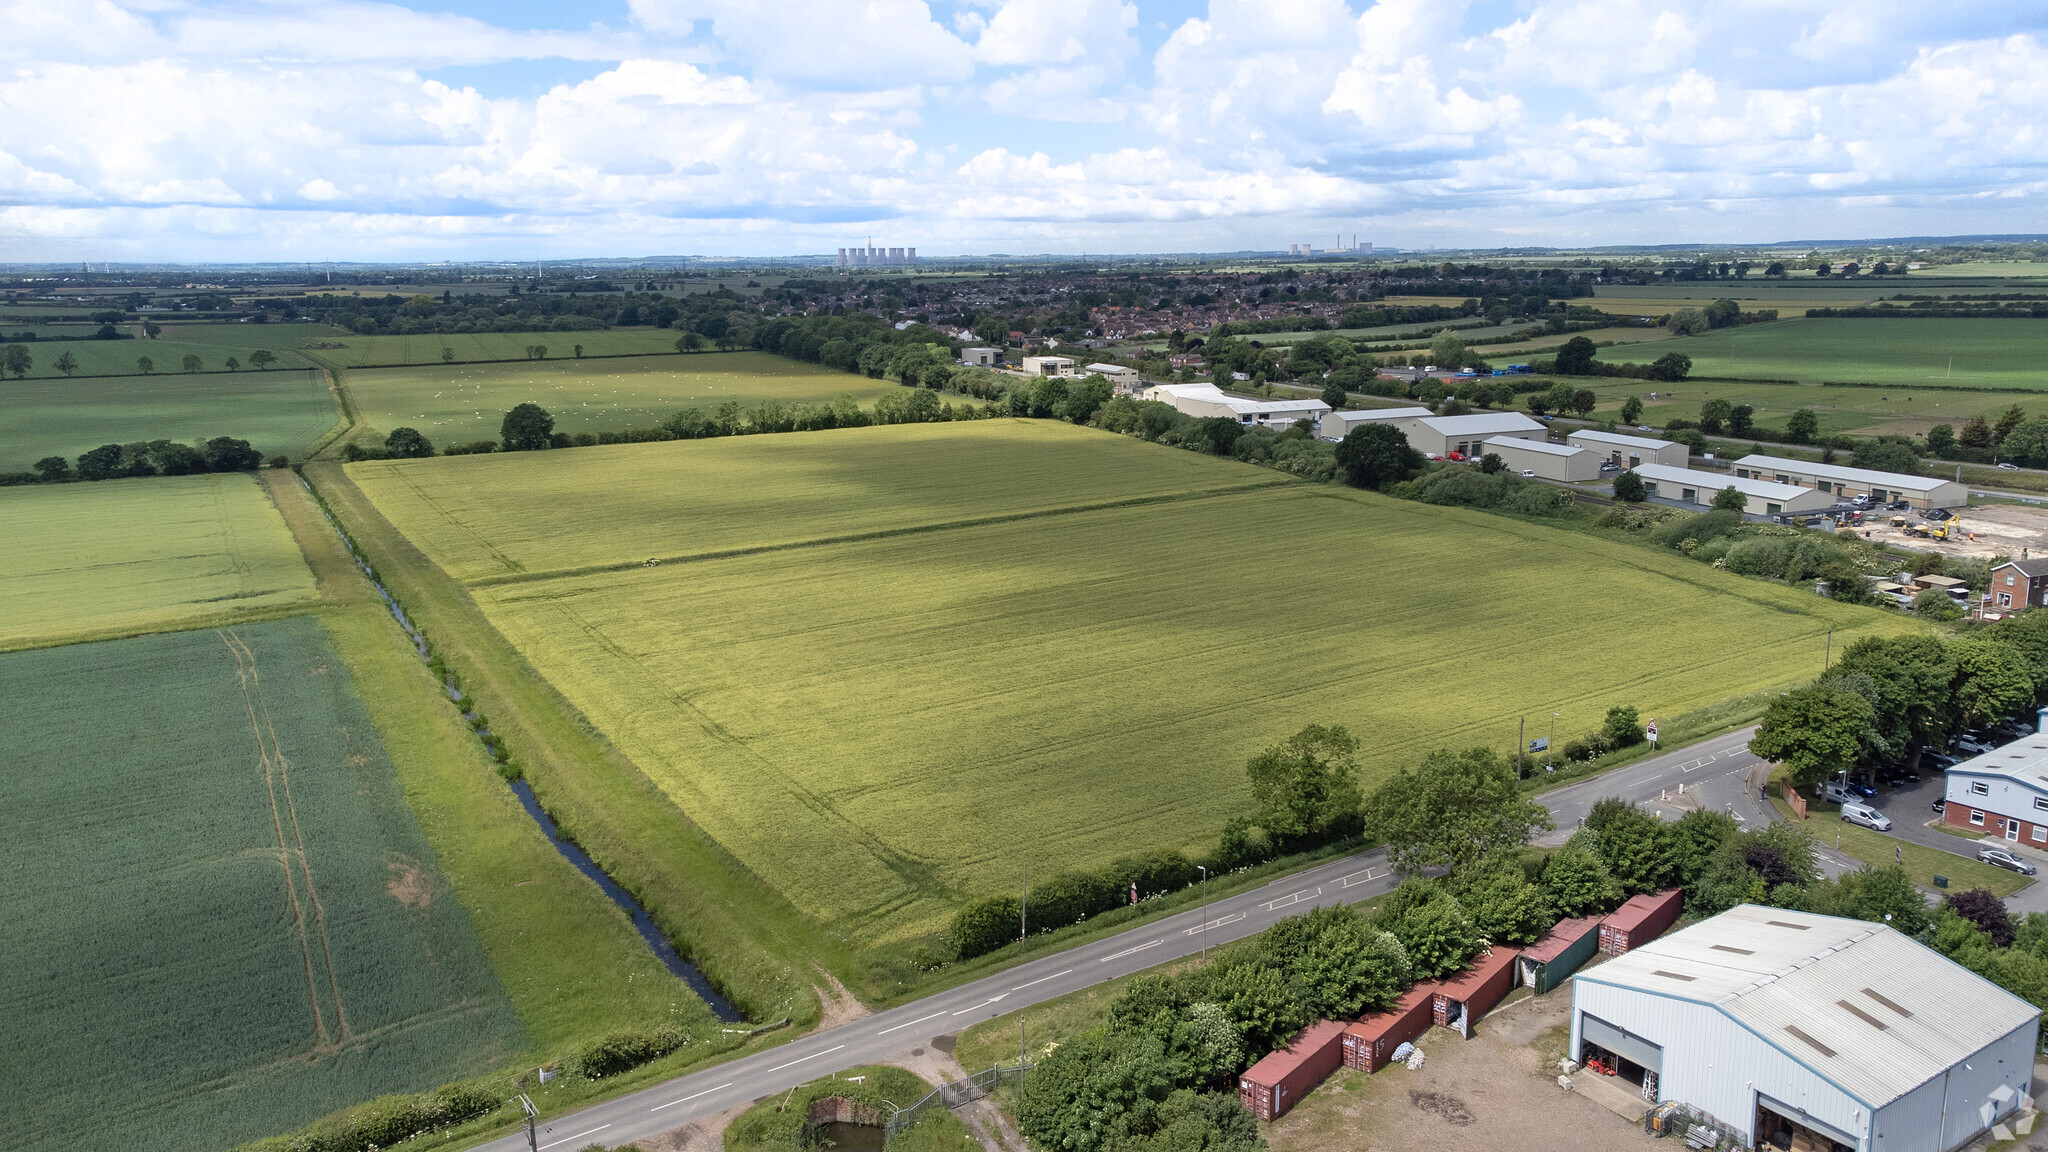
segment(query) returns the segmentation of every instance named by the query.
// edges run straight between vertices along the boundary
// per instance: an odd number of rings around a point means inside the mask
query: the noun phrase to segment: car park
[[[2002,848],[1988,847],[1979,851],[1976,856],[1979,861],[2029,876],[2035,875],[2038,869],[2032,862],[2025,860]]]
[[[1840,812],[1842,820],[1878,831],[1890,831],[1893,823],[1879,811],[1866,805],[1854,803],[1846,803],[1841,806]]]

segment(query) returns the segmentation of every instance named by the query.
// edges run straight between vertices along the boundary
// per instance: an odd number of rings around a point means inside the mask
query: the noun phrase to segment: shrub
[[[239,1152],[362,1152],[394,1146],[407,1139],[483,1116],[497,1109],[505,1101],[495,1092],[479,1084],[451,1083],[430,1094],[387,1095],[330,1115],[294,1133],[244,1145]]]
[[[650,1031],[617,1032],[585,1045],[567,1062],[570,1071],[592,1080],[621,1073],[680,1049],[691,1041],[688,1034],[673,1026],[664,1025]]]
[[[1018,938],[1021,912],[1017,897],[999,896],[981,900],[962,908],[955,916],[947,934],[947,943],[957,959],[966,960],[991,952]]]
[[[448,456],[490,453],[497,450],[497,442],[493,440],[479,440],[463,444],[451,444],[444,449],[443,454]]]

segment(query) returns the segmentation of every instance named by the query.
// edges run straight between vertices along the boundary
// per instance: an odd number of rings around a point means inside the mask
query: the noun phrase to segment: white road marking
[[[943,1011],[880,1031],[877,1035],[884,1035],[948,1014]]]
[[[772,1073],[821,1056],[843,1049],[845,1045],[841,1044],[812,1054],[766,1070]]]
[[[1248,914],[1241,912],[1183,930],[1183,935],[1192,935],[1207,929],[1215,929],[1245,919]]]
[[[992,997],[983,1003],[972,1006],[968,1009],[963,1010],[952,1013],[953,1017],[969,1013],[995,1003],[1010,994],[1006,992]]]
[[[1048,976],[1039,978],[1021,985],[1013,987],[1010,991],[1014,992],[1072,973],[1072,968]]]
[[[1365,883],[1378,878],[1377,869],[1369,868],[1362,872],[1350,874],[1340,879],[1341,887],[1347,888],[1357,883]]]
[[[543,1150],[587,1136],[611,1127],[612,1125],[606,1124],[572,1136],[548,1143],[538,1147]]]
[[[710,1089],[654,1107],[649,1111],[659,1111],[677,1104],[684,1103],[723,1089],[731,1087],[733,1083],[729,1082]]]
[[[1271,911],[1298,903],[1306,899],[1320,895],[1323,890],[1319,887],[1312,891],[1304,890],[1287,897],[1277,898],[1262,905],[1266,910]]]
[[[1097,962],[1107,962],[1111,960],[1119,959],[1164,943],[1163,939],[1142,944],[1108,956],[1103,957]]]

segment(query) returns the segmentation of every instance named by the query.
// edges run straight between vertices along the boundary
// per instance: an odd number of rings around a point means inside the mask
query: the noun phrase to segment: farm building
[[[1542,479],[1563,482],[1578,482],[1599,479],[1601,459],[1596,452],[1586,448],[1534,439],[1525,440],[1508,437],[1494,437],[1483,442],[1482,452],[1497,453],[1509,469],[1519,472],[1527,471]]]
[[[1100,374],[1109,380],[1119,394],[1128,394],[1142,387],[1141,376],[1135,368],[1121,365],[1100,363],[1091,363],[1081,370],[1082,375]]]
[[[1001,349],[985,347],[964,348],[959,359],[962,364],[975,367],[1001,367],[1004,361]]]
[[[1240,1076],[1240,1097],[1245,1107],[1263,1120],[1276,1120],[1342,1065],[1344,1024],[1320,1019],[1295,1036],[1286,1047],[1265,1056]]]
[[[1513,987],[1517,952],[1511,948],[1499,947],[1482,956],[1465,969],[1436,983],[1432,1007],[1434,1024],[1457,1029],[1460,1035],[1469,1039],[1473,1020],[1490,1010]]]
[[[1518,982],[1540,995],[1561,984],[1597,952],[1599,920],[1589,917],[1561,920],[1540,938],[1520,952]]]
[[[2026,559],[2002,564],[1992,570],[1990,590],[1997,608],[2007,610],[2039,607],[2048,604],[2048,559]]]
[[[1831,507],[1835,502],[1833,497],[1820,491],[1769,481],[1660,465],[1644,464],[1633,470],[1646,482],[1651,498],[1708,507],[1724,488],[1735,487],[1746,496],[1746,512],[1754,516],[1816,511]]]
[[[2031,1083],[2040,1012],[2027,1003],[1884,924],[1745,904],[1579,974],[1573,981],[1570,1050],[1574,1059],[1608,1061],[1650,1101],[1682,1101],[1735,1131],[1745,1146],[1880,1152],[1945,1152],[1959,1147],[2018,1108]]]
[[[1652,941],[1677,920],[1683,905],[1683,891],[1678,889],[1671,889],[1660,893],[1635,895],[1601,921],[1598,935],[1600,952],[1610,955],[1619,955]]]
[[[1075,361],[1069,358],[1057,356],[1027,356],[1022,359],[1021,368],[1024,373],[1035,376],[1070,376],[1075,374]]]
[[[1608,461],[1624,469],[1633,469],[1645,462],[1682,468],[1690,464],[1689,447],[1681,443],[1600,431],[1579,431],[1567,436],[1568,443],[1593,450]]]
[[[1943,822],[1951,827],[2037,848],[2048,848],[2048,735],[2030,735],[1953,766],[1947,773]]]
[[[1432,410],[1426,407],[1415,406],[1336,412],[1327,413],[1319,423],[1319,435],[1323,440],[1340,441],[1352,430],[1370,423],[1390,423],[1432,415]]]
[[[1181,412],[1197,418],[1226,417],[1247,424],[1287,426],[1304,419],[1312,421],[1331,410],[1322,400],[1257,401],[1228,395],[1212,384],[1192,384],[1158,384],[1145,388],[1140,395],[1142,399],[1169,403]]]
[[[1393,421],[1406,435],[1411,446],[1429,455],[1446,457],[1454,453],[1463,456],[1474,456],[1485,441],[1499,437],[1541,440],[1547,439],[1547,429],[1543,424],[1522,413],[1512,412],[1488,412],[1446,417],[1416,416]]]
[[[1968,503],[1968,486],[1954,481],[1762,455],[1748,455],[1735,462],[1737,477],[1745,476],[1823,490],[1839,501],[1865,495],[1874,503],[1904,500],[1919,508],[1960,507]]]
[[[1434,1021],[1435,982],[1424,982],[1411,987],[1390,1009],[1365,1016],[1345,1029],[1342,1036],[1342,1053],[1345,1066],[1370,1073],[1376,1071],[1391,1059],[1391,1055],[1401,1044],[1411,1042],[1428,1030]]]

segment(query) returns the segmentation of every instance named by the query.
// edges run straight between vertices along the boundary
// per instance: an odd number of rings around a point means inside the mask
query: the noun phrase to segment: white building
[[[1080,370],[1081,375],[1099,374],[1107,378],[1119,394],[1129,394],[1143,385],[1139,372],[1134,368],[1117,364],[1091,363]]]
[[[1572,483],[1599,479],[1601,458],[1597,453],[1587,448],[1542,440],[1494,437],[1481,444],[1482,452],[1498,454],[1507,468],[1516,472],[1532,472],[1536,477],[1547,480]]]
[[[1420,406],[1332,412],[1323,417],[1319,425],[1319,435],[1322,439],[1340,441],[1352,430],[1370,423],[1388,423],[1432,415],[1432,409]]]
[[[1837,501],[1862,495],[1877,503],[1904,499],[1916,507],[1956,508],[1968,504],[1968,490],[1965,484],[1954,481],[1755,454],[1734,461],[1738,476],[1754,476],[1779,483],[1815,487],[1830,493]]]
[[[1022,358],[1021,369],[1025,374],[1036,376],[1071,376],[1075,374],[1076,361],[1069,358],[1057,356],[1030,356]]]
[[[1834,497],[1821,491],[1752,478],[1653,464],[1642,464],[1632,470],[1644,480],[1652,498],[1710,507],[1717,494],[1729,487],[1737,488],[1746,498],[1745,512],[1755,515],[1793,514],[1819,511],[1834,506]]]
[[[1455,454],[1466,457],[1478,456],[1483,442],[1498,437],[1544,440],[1549,436],[1546,426],[1525,414],[1511,411],[1496,411],[1454,416],[1416,416],[1393,421],[1406,435],[1411,446],[1428,455],[1446,457]]]
[[[1690,464],[1689,448],[1681,443],[1593,430],[1572,432],[1567,438],[1568,443],[1592,449],[1623,469],[1633,469],[1644,462],[1683,468]]]
[[[1572,1057],[1612,1056],[1625,1079],[1642,1086],[1645,1099],[1679,1101],[1699,1109],[1740,1134],[1749,1146],[1830,1148],[1830,1142],[1861,1152],[1949,1152],[2017,1110],[2030,1089],[2041,1013],[2024,1001],[1885,925],[1745,904],[1576,974],[1572,985],[1571,1050]]]
[[[2035,733],[1953,766],[1945,775],[1944,823],[1953,830],[1994,837],[2040,850],[2048,850],[2048,736]]]
[[[1228,395],[1212,384],[1196,383],[1192,384],[1159,384],[1145,388],[1140,395],[1142,399],[1168,403],[1185,414],[1199,418],[1228,417],[1245,424],[1285,426],[1304,420],[1315,421],[1330,410],[1330,406],[1320,400],[1255,401]]]
[[[1002,352],[999,348],[980,347],[962,349],[960,360],[962,364],[975,367],[1001,367],[1004,361]]]

